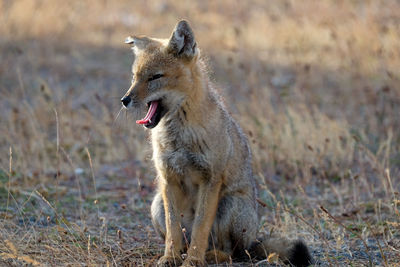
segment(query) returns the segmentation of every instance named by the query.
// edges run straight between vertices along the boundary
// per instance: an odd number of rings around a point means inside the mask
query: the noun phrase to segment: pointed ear
[[[130,44],[134,53],[136,53],[139,51],[144,49],[149,42],[149,40],[147,37],[143,36],[144,37],[133,36],[128,36],[125,40],[125,42],[126,44]]]
[[[192,59],[193,57],[197,55],[198,51],[196,44],[195,38],[192,30],[189,24],[186,20],[182,20],[177,23],[171,36],[167,47],[167,51],[173,54],[177,57],[183,57],[188,59]]]
[[[128,36],[127,38],[126,36],[125,43],[125,44],[129,44],[133,45],[134,43],[134,37],[130,36]]]

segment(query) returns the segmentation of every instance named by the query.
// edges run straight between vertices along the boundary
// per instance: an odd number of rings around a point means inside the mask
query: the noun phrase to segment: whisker
[[[111,125],[111,127],[113,130],[115,125],[117,121],[117,120],[119,117],[121,113],[121,112],[124,108],[125,107],[121,107],[114,119]],[[119,129],[119,127],[116,128]]]
[[[121,112],[124,108],[125,107],[121,107],[116,116],[112,124],[112,127],[118,118]]]

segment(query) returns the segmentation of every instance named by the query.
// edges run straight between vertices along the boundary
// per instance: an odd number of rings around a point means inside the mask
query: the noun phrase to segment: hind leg
[[[166,234],[165,214],[162,196],[159,192],[154,198],[151,207],[151,212],[152,222],[155,229],[158,234],[165,240]],[[162,256],[159,260],[157,264],[157,266],[178,266],[182,263],[181,259],[180,254],[178,255],[171,255],[173,256],[166,255]]]
[[[212,259],[214,247],[218,252],[214,253],[214,255],[221,255],[220,259],[216,258],[221,262],[229,260],[228,254],[232,258],[241,258],[246,257],[245,250],[249,248],[251,244],[256,238],[258,227],[258,219],[256,211],[250,198],[243,196],[234,196],[226,196],[221,199],[219,203],[216,217],[209,241],[209,249],[211,250],[209,253],[209,259]]]
[[[229,262],[232,258],[231,255],[226,252],[220,250],[216,250],[212,249],[213,250],[208,250],[205,255],[205,261],[209,264],[216,264],[225,262]]]
[[[157,233],[161,236],[164,241],[165,239],[166,231],[165,218],[165,214],[162,197],[160,193],[157,193],[154,198],[151,207],[151,216],[153,225]]]

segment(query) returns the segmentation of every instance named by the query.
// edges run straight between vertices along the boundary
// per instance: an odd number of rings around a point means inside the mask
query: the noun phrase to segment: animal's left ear
[[[186,20],[182,20],[177,23],[171,36],[167,47],[167,51],[173,54],[177,57],[183,57],[189,59],[191,59],[197,55],[198,51],[196,44],[195,38],[192,30],[189,24]]]

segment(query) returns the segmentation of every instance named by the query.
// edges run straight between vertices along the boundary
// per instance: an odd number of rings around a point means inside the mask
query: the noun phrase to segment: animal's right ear
[[[149,42],[149,40],[147,37],[129,36],[125,39],[125,43],[128,44],[130,44],[132,49],[134,53],[135,54],[139,53],[139,51],[144,49]]]
[[[130,36],[128,36],[125,40],[125,44],[128,44],[133,45],[134,43],[134,37]]]
[[[194,35],[192,30],[189,24],[186,20],[182,20],[177,23],[171,36],[167,47],[167,51],[173,54],[177,57],[181,57],[191,59],[197,55],[198,51]]]

